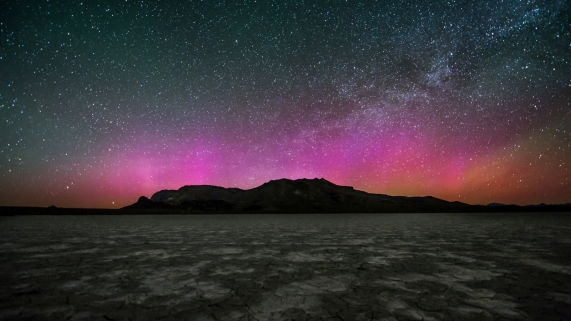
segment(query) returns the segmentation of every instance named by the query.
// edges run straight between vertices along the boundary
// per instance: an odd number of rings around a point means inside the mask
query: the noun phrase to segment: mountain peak
[[[271,180],[257,187],[247,190],[207,185],[188,185],[175,190],[162,190],[152,195],[150,199],[140,198],[138,202],[128,207],[133,209],[156,208],[166,208],[182,210],[192,213],[372,213],[395,212],[452,212],[465,211],[469,205],[458,203],[453,203],[430,197],[408,197],[373,194],[356,190],[349,186],[339,186],[323,178],[304,179],[285,179]]]

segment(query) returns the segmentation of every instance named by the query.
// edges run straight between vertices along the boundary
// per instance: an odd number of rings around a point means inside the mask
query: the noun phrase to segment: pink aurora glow
[[[378,122],[379,114],[369,118],[371,111],[365,111],[355,115],[349,115],[342,121],[325,122],[316,127],[302,123],[288,129],[284,126],[267,127],[264,135],[259,135],[257,130],[252,129],[236,134],[238,124],[230,123],[226,126],[194,129],[192,133],[172,133],[155,142],[143,137],[124,140],[123,145],[116,145],[115,149],[98,156],[100,162],[78,175],[69,174],[69,182],[49,178],[41,185],[50,186],[50,198],[40,198],[41,192],[37,191],[36,205],[46,206],[49,202],[64,203],[69,207],[120,207],[135,202],[140,195],[150,196],[161,189],[177,189],[182,186],[204,184],[249,189],[273,179],[286,178],[292,179],[321,177],[340,185],[349,185],[361,190],[392,195],[430,195],[448,200],[457,200],[473,204],[495,202],[527,204],[537,202],[556,202],[564,200],[569,194],[569,183],[563,167],[548,167],[532,155],[540,155],[550,147],[540,135],[524,141],[515,141],[492,134],[478,133],[477,139],[467,139],[465,133],[443,133],[440,126],[434,126],[419,117],[409,117],[399,122]],[[475,127],[474,122],[466,125],[467,129]],[[530,157],[529,149],[536,150]]]

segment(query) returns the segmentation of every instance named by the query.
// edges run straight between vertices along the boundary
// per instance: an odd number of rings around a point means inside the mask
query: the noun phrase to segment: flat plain
[[[383,320],[571,320],[571,213],[487,214],[403,214],[187,215],[73,216],[24,216],[0,217],[0,320]]]

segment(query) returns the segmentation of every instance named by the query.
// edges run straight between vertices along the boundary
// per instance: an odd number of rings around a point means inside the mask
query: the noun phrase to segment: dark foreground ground
[[[117,216],[26,216],[0,217],[0,320],[373,320],[571,320],[571,213],[529,213],[525,214],[369,214],[317,215]]]

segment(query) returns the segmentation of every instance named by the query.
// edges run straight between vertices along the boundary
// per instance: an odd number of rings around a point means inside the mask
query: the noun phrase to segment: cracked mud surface
[[[534,214],[468,214],[292,215],[144,216],[76,216],[0,217],[0,320],[351,320],[570,320],[571,313],[571,214]]]

